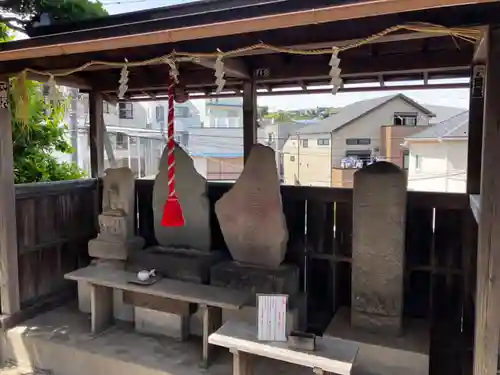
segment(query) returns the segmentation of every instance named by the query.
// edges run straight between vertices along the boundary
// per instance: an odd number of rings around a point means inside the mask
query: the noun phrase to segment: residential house
[[[274,149],[276,153],[276,161],[281,180],[284,180],[284,161],[283,148],[290,136],[296,134],[298,130],[315,122],[311,120],[279,122],[273,119],[270,122],[262,124],[262,128],[265,134],[266,140],[265,144]]]
[[[242,172],[244,163],[243,152],[243,128],[191,128],[188,132],[188,136],[184,138],[182,145],[193,159],[196,170],[208,180],[233,181],[237,179]],[[264,144],[267,140],[264,130],[258,128],[258,142]]]
[[[464,111],[453,117],[405,139],[405,144],[409,151],[408,168],[408,190],[458,192],[466,192],[466,177],[468,142],[468,111]]]
[[[129,166],[137,177],[154,176],[158,172],[159,161],[165,145],[166,123],[168,112],[168,101],[159,101],[157,102],[121,102],[116,105],[104,101],[103,110],[103,116],[107,131],[107,148],[105,154],[105,168],[112,165],[109,159],[108,151],[112,151],[117,166]],[[88,96],[79,94],[79,100],[72,107],[67,116],[66,122],[70,125],[70,131],[72,143],[76,151],[71,157],[83,170],[90,171],[90,160],[88,130],[89,119]],[[198,110],[190,101],[181,104],[175,103],[175,116],[176,140],[180,142],[187,128],[201,127],[201,122]],[[71,159],[63,155],[58,155],[64,160]]]
[[[243,115],[242,98],[236,97],[234,98],[213,98],[206,101],[205,110],[205,118],[203,124],[204,127],[209,128],[243,128]]]
[[[286,143],[283,149],[284,159],[284,183],[291,184],[317,186],[352,187],[353,175],[357,168],[351,168],[344,162],[348,157],[354,160],[369,161],[374,158],[391,161],[403,168],[405,157],[405,148],[401,146],[405,138],[431,125],[433,118],[437,116],[433,111],[400,93],[356,102],[339,109],[337,113],[323,120],[300,129]],[[449,109],[450,112],[458,113],[464,109]]]

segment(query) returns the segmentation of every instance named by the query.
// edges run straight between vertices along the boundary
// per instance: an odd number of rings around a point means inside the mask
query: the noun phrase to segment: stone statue
[[[97,238],[89,241],[89,255],[93,257],[109,259],[125,260],[132,251],[141,249],[144,245],[144,241],[141,237],[136,237],[134,231],[134,205],[135,199],[134,195],[135,187],[134,177],[132,171],[127,167],[110,169],[106,170],[106,174],[103,179],[103,212],[98,217],[100,232]]]

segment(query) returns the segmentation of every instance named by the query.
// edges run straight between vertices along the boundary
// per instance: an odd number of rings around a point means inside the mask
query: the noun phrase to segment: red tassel
[[[165,203],[161,223],[161,225],[167,227],[179,227],[184,226],[185,223],[180,204],[177,197],[175,196],[173,197],[169,197]]]

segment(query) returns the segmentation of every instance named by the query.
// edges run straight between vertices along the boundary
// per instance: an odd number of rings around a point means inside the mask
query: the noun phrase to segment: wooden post
[[[490,29],[487,42],[484,119],[483,132],[483,144],[481,178],[481,208],[479,224],[479,240],[477,258],[476,315],[474,354],[474,375],[495,375],[497,371],[500,324],[500,170],[498,163],[500,156],[500,68],[497,63],[500,59],[500,29]]]
[[[103,97],[101,93],[93,91],[91,91],[89,95],[89,104],[90,126],[89,134],[90,136],[90,148],[91,170],[91,178],[97,178],[102,176],[104,171],[104,144],[105,130],[103,116]]]
[[[233,349],[230,350],[233,355],[233,375],[253,375],[253,359],[251,354]]]
[[[471,83],[469,107],[468,149],[467,166],[467,194],[480,194],[481,169],[483,124],[484,97],[474,97],[472,78]],[[471,77],[473,77],[474,72],[482,68],[482,65],[474,65],[471,70]]]
[[[210,355],[213,348],[213,346],[208,343],[208,338],[212,333],[216,331],[221,327],[222,323],[222,310],[221,308],[205,305],[200,306],[203,310],[203,343],[202,356],[201,367],[207,369],[210,363],[211,359]]]
[[[243,83],[243,135],[244,157],[245,163],[254,144],[257,143],[257,111],[256,88],[255,80]]]
[[[467,171],[467,194],[480,194],[481,169],[483,126],[484,98],[484,86],[485,82],[484,77],[488,34],[486,28],[484,38],[475,47],[475,52],[471,72],[469,111],[468,144]]]
[[[17,229],[16,220],[16,197],[14,184],[13,157],[12,128],[9,103],[9,82],[0,82],[0,214],[0,280],[1,312],[4,314],[12,314],[20,310],[18,259]]]

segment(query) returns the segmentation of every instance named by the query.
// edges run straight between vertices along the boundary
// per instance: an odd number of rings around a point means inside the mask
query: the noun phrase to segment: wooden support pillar
[[[103,98],[102,93],[93,91],[91,91],[89,95],[89,106],[90,128],[89,132],[90,148],[91,170],[91,178],[97,178],[102,176],[104,171],[104,147],[105,129],[103,117]]]
[[[474,90],[473,83],[474,73],[482,69],[484,65],[479,64],[473,66],[471,69],[471,82],[469,108],[468,146],[467,165],[467,194],[480,194],[481,170],[483,126],[484,96],[479,98],[477,90]]]
[[[257,143],[257,108],[256,85],[255,80],[243,83],[243,135],[244,157],[245,163],[254,144]]]
[[[484,98],[484,79],[488,33],[486,28],[485,34],[481,41],[475,47],[475,51],[471,69],[470,95],[469,106],[468,148],[467,167],[467,194],[480,194],[481,169],[483,128]]]
[[[479,220],[479,240],[477,258],[476,315],[474,353],[474,375],[495,375],[497,371],[500,324],[500,169],[498,165],[500,158],[500,67],[498,63],[500,59],[500,28],[490,28],[486,43],[487,47],[483,136],[483,144],[481,178],[481,208]]]
[[[9,82],[0,82],[0,214],[0,287],[1,309],[2,314],[12,314],[20,310],[19,280],[18,267],[18,251],[17,236],[16,213],[16,199],[14,183],[13,158],[12,128],[9,104]]]

